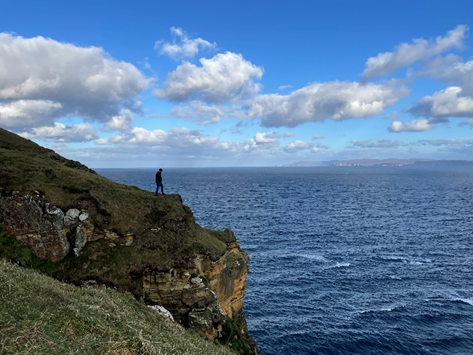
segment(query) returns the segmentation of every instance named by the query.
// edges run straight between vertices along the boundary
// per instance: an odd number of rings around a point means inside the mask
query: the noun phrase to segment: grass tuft
[[[219,355],[236,354],[231,349],[216,344],[191,331],[185,330],[139,302],[130,294],[125,294],[108,288],[92,289],[83,289],[57,281],[32,269],[22,268],[0,259],[0,355],[15,354],[84,354],[117,355],[154,354],[159,355],[176,354],[212,354]]]

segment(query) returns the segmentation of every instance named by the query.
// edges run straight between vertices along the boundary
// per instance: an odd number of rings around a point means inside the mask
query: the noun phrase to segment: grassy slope
[[[197,354],[234,354],[229,348],[216,345],[193,332],[187,331],[166,319],[137,301],[131,295],[104,288],[98,289],[81,289],[71,285],[64,284],[30,269],[25,269],[0,260],[0,354],[109,354],[120,355],[143,354]]]
[[[16,190],[26,193],[36,190],[43,194],[45,202],[51,202],[65,210],[71,207],[79,207],[95,210],[90,217],[98,228],[113,230],[122,235],[129,233],[135,235],[134,243],[130,247],[118,246],[111,251],[106,241],[100,241],[87,244],[79,258],[68,256],[63,262],[49,266],[48,272],[61,279],[77,282],[84,278],[96,278],[106,283],[130,289],[125,280],[130,275],[141,273],[145,268],[150,267],[164,270],[185,265],[195,253],[208,255],[216,259],[225,252],[226,246],[219,236],[220,232],[211,232],[195,224],[192,213],[187,207],[183,206],[178,195],[161,195],[157,197],[151,192],[113,182],[97,174],[78,162],[70,161],[47,149],[0,128],[0,194],[2,187],[10,191]],[[160,228],[159,234],[150,231],[155,228]],[[84,270],[78,266],[86,264],[88,268]]]

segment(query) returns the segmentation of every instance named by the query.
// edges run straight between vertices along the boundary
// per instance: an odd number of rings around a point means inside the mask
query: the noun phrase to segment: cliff
[[[101,176],[78,162],[68,160],[53,152],[0,128],[0,256],[40,270],[62,281],[79,285],[105,285],[129,292],[147,304],[159,305],[169,310],[177,321],[184,326],[195,329],[246,354],[256,353],[256,345],[248,334],[243,309],[243,300],[248,269],[248,256],[239,246],[232,231],[216,231],[205,229],[196,224],[191,210],[183,204],[179,195],[158,195],[133,187],[115,183]]]
[[[104,287],[94,289],[77,287],[63,283],[31,269],[19,267],[10,263],[0,260],[0,353],[20,355],[83,354],[126,355],[181,355],[185,354],[200,355],[237,355],[230,347],[223,346],[207,340],[195,332],[186,330],[181,326],[157,314],[155,310],[134,299],[132,295]]]

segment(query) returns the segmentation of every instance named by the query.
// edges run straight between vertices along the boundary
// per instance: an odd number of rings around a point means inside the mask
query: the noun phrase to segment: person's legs
[[[159,189],[160,187],[161,189],[161,193],[164,194],[163,188],[163,184],[161,183],[157,183],[157,187],[156,190],[155,195],[158,195]]]

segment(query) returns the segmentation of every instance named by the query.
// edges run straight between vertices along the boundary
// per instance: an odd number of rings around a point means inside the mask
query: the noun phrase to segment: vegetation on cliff
[[[208,337],[229,345],[243,354],[256,354],[256,344],[248,334],[243,309],[243,299],[248,268],[248,255],[239,247],[233,232],[208,230],[197,225],[191,210],[183,204],[179,195],[155,195],[151,192],[113,182],[99,175],[81,163],[66,159],[54,152],[0,128],[0,257],[42,271],[59,280],[78,285],[104,285],[132,293],[140,301],[165,307],[181,325],[198,330]]]
[[[0,259],[0,354],[101,354],[118,355],[151,354],[191,354],[214,355],[235,354],[230,348],[217,345],[193,331],[188,331],[134,299],[132,295],[122,293],[103,287],[96,289],[84,289],[65,284],[30,269],[21,268]]]

